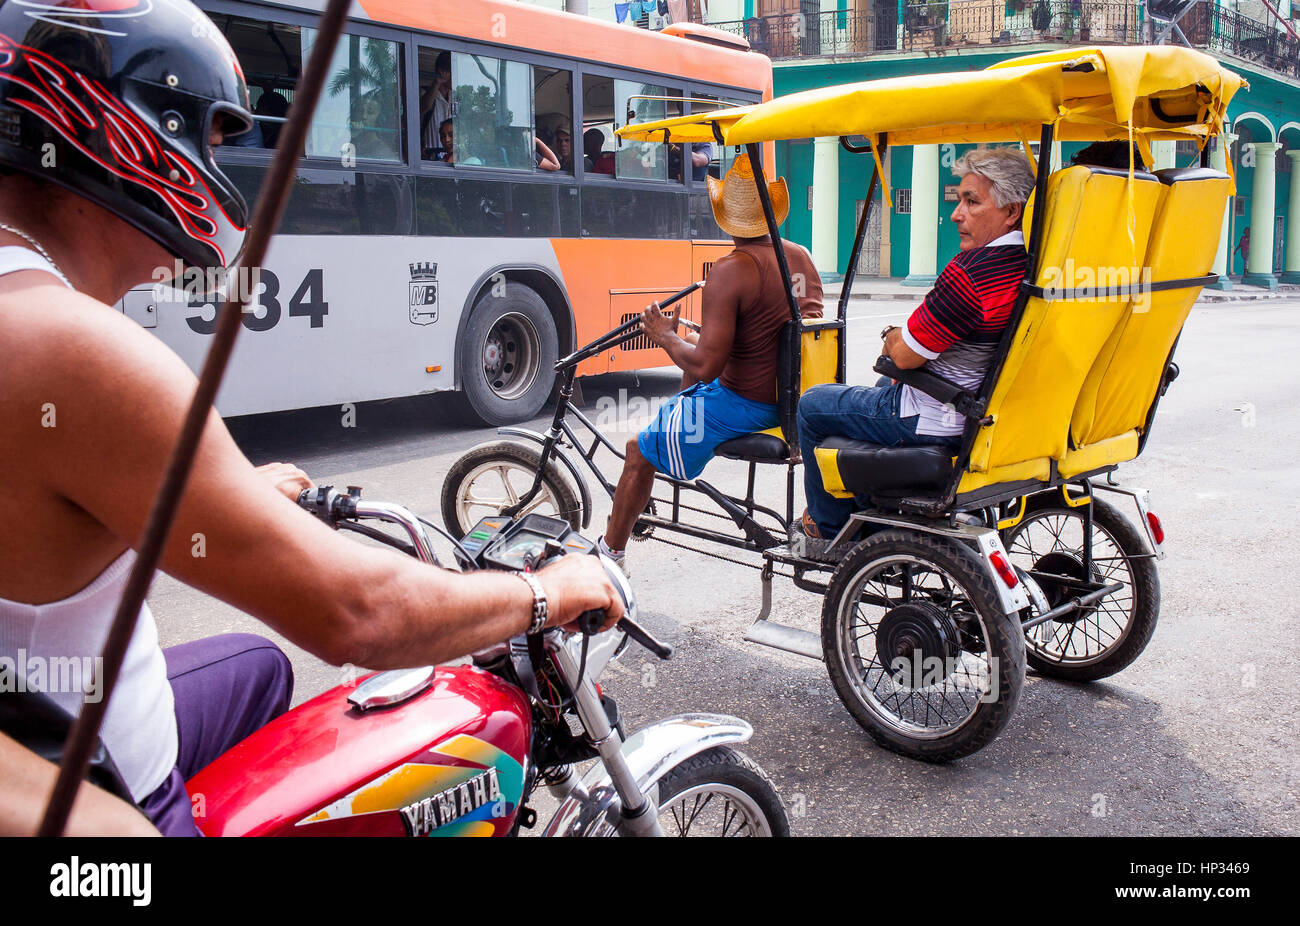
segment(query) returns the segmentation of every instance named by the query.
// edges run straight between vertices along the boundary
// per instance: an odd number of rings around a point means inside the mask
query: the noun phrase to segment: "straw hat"
[[[723,180],[719,181],[710,176],[706,178],[709,198],[717,224],[726,233],[738,238],[756,238],[769,234],[762,207],[754,180],[754,173],[747,154],[740,154]],[[785,178],[779,178],[768,183],[768,194],[771,202],[775,220],[778,225],[787,217],[789,209],[789,196]]]

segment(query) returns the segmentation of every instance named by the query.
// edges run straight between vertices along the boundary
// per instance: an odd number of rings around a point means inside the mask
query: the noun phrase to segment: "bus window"
[[[456,53],[452,55],[453,110],[451,140],[453,144],[453,161],[456,165],[524,169],[533,168],[535,146],[532,122],[532,80],[529,65],[480,55]]]
[[[398,161],[405,161],[402,73],[402,48],[394,42],[346,34],[336,50],[306,145],[307,157],[349,158]],[[304,46],[309,48],[315,39],[315,30],[304,29]]]
[[[451,116],[451,56],[449,51],[430,48],[421,46],[418,51],[419,88],[420,92],[420,147],[422,160],[444,161],[449,153],[442,143],[442,127]]]
[[[604,175],[612,177],[615,172],[615,153],[616,147],[613,134],[614,122],[614,82],[612,78],[589,75],[583,75],[583,133],[581,142],[584,158],[584,170],[587,175]]]
[[[715,143],[710,145],[710,159],[704,174],[697,171],[694,179],[703,184],[705,174],[721,180],[729,170],[736,157],[736,148],[722,146]],[[692,104],[692,113],[710,112],[728,106],[743,105],[736,101],[722,100],[708,94],[695,94]]]
[[[646,122],[682,115],[681,102],[661,99],[667,92],[664,86],[622,80],[614,80],[614,117],[618,127],[635,122]],[[628,142],[619,149],[616,156],[616,176],[620,178],[662,180],[679,179],[681,166],[676,166],[670,175],[671,148],[678,147],[649,142]]]
[[[572,72],[541,66],[534,66],[533,73],[537,139],[552,153],[558,162],[558,171],[573,174],[575,143],[572,130]],[[534,160],[539,169],[548,169],[545,162],[539,161],[543,154],[540,145]]]
[[[345,34],[336,52],[323,94],[309,130],[304,153],[309,157],[336,159],[352,157],[390,161],[404,161],[401,47],[393,42]],[[224,31],[243,68],[254,111],[254,129],[230,140],[232,146],[250,148],[274,148],[292,103],[294,87],[316,35],[315,29],[231,16],[224,19]]]
[[[302,64],[300,31],[298,27],[274,23],[258,22],[240,17],[225,18],[225,34],[239,60],[245,75],[254,115],[254,127],[249,131],[229,139],[227,145],[242,148],[274,148],[287,115]]]

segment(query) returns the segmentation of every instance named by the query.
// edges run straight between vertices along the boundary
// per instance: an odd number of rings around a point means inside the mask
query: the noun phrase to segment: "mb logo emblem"
[[[436,279],[437,263],[427,262],[409,263],[411,280],[409,285],[410,299],[410,321],[417,325],[430,325],[438,320],[438,283]]]

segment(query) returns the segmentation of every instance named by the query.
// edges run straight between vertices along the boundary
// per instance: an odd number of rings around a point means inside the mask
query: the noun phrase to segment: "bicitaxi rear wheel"
[[[1160,595],[1157,569],[1136,528],[1112,506],[1094,496],[1092,502],[1092,558],[1095,581],[1122,584],[1124,588],[1094,605],[1026,630],[1026,662],[1042,674],[1075,681],[1089,681],[1111,676],[1132,663],[1150,642],[1157,621]],[[1073,581],[1086,580],[1083,550],[1084,508],[1065,506],[1058,491],[1029,498],[1024,519],[1001,534],[1012,564],[1029,573],[1042,589],[1048,606],[1053,608],[1076,594],[1067,583],[1053,583],[1054,574]]]
[[[853,548],[834,571],[823,605],[821,634],[825,661],[835,690],[854,718],[885,748],[917,759],[939,762],[970,755],[995,738],[1012,715],[1022,687],[1025,669],[1023,635],[1015,618],[1006,613],[989,574],[972,548],[947,537],[890,528],[874,534]]]

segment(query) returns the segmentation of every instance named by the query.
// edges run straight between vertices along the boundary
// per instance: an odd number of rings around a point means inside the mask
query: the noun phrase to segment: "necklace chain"
[[[47,261],[55,274],[70,289],[74,288],[66,276],[41,244],[25,231],[6,223],[0,222],[0,229],[20,237],[30,244],[34,250]]]

